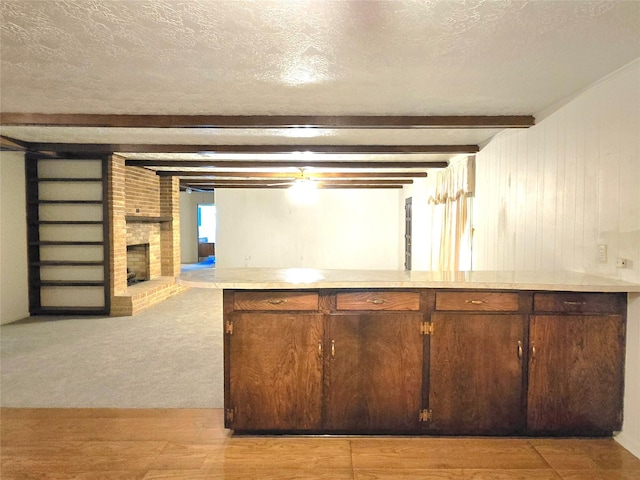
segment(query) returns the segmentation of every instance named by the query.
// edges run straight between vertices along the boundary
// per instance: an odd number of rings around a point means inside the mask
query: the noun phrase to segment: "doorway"
[[[404,264],[405,270],[411,270],[412,267],[411,262],[412,228],[412,197],[410,197],[405,199],[405,233],[404,237],[405,241],[405,262]]]
[[[216,208],[214,204],[199,204],[197,206],[197,224],[198,258],[198,262],[207,261],[211,263],[215,263],[216,215]]]

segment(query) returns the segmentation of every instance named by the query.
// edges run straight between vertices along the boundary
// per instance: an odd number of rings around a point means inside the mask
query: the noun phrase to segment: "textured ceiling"
[[[245,1],[205,0],[171,1],[166,0],[106,1],[4,0],[0,5],[2,12],[1,50],[2,58],[2,110],[16,112],[69,113],[236,114],[312,114],[441,115],[534,114],[640,56],[640,1],[335,1],[265,0]]]
[[[24,113],[200,115],[534,115],[640,57],[640,1],[597,1],[319,0],[134,0],[1,0],[0,5],[0,112]],[[498,130],[319,130],[310,135],[277,129],[258,129],[237,131],[168,129],[61,128],[5,126],[1,135],[34,142],[162,143],[316,144],[481,144]]]

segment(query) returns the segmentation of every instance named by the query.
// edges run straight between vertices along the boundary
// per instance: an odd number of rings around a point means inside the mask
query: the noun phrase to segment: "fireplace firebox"
[[[145,244],[127,245],[127,284],[128,286],[148,280],[150,277],[149,243],[143,243]]]

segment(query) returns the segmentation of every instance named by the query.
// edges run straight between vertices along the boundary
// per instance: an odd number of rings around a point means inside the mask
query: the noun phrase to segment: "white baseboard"
[[[640,442],[636,439],[631,437],[623,432],[621,432],[613,437],[615,440],[636,457],[640,458]]]

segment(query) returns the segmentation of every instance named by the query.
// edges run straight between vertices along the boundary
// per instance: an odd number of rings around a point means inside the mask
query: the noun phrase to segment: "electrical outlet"
[[[599,245],[598,246],[598,261],[601,263],[606,263],[607,261],[607,246],[603,244]]]

